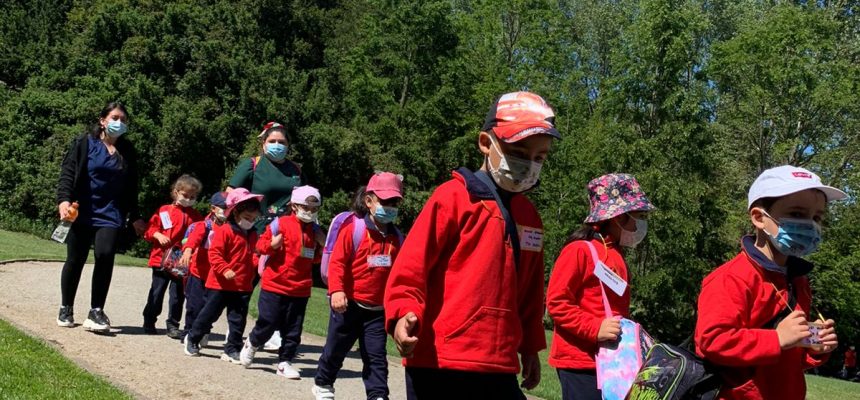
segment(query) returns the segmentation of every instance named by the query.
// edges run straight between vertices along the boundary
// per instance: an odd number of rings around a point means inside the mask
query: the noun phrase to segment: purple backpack
[[[352,221],[353,230],[352,234],[353,244],[353,254],[357,251],[365,235],[366,229],[366,223],[364,219],[356,216],[354,212],[350,211],[346,211],[340,213],[335,216],[330,225],[326,238],[320,265],[321,278],[324,284],[328,285],[328,276],[330,259],[333,252],[334,246],[342,226]],[[401,245],[403,241],[403,237],[400,231],[394,228]]]

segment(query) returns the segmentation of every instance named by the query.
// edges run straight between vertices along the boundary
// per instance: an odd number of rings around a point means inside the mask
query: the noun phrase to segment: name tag
[[[301,252],[301,257],[304,258],[310,258],[310,259],[314,258],[315,253],[315,249],[313,248],[302,247]]]
[[[203,247],[206,249],[209,249],[210,247],[211,241],[214,236],[214,229],[212,229],[208,234],[205,242]]]
[[[368,263],[370,267],[391,267],[392,263],[391,255],[372,255],[368,257]]]
[[[169,213],[167,211],[163,211],[159,213],[159,215],[163,229],[168,230],[166,229],[171,229],[173,226],[170,217]]]
[[[531,227],[519,226],[520,232],[519,231],[520,240],[520,246],[521,250],[530,251],[535,251],[537,252],[542,250],[543,234],[543,230]]]
[[[622,296],[625,291],[627,286],[627,282],[602,262],[597,261],[595,267],[594,273],[600,281],[608,287],[619,296]]]

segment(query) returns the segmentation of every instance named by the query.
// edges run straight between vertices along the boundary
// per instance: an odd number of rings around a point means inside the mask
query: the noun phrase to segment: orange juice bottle
[[[66,239],[71,226],[78,216],[79,202],[73,202],[69,208],[67,217],[61,220],[60,223],[54,231],[51,237],[54,240],[61,243],[64,243]]]

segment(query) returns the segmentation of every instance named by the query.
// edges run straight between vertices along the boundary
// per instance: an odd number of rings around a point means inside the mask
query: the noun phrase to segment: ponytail
[[[597,223],[591,224],[583,224],[577,229],[570,234],[564,244],[566,245],[572,242],[580,240],[584,240],[589,241],[599,237],[603,234],[602,230],[604,226],[606,221],[602,221]]]
[[[369,212],[364,199],[367,194],[366,190],[366,186],[360,186],[357,190],[353,199],[352,207],[352,211],[359,217],[364,218]]]

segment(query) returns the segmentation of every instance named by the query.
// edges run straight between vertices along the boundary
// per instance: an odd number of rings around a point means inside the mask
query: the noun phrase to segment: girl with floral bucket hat
[[[605,175],[592,180],[587,187],[590,203],[590,211],[582,226],[569,237],[554,266],[547,291],[547,309],[555,325],[549,361],[557,370],[562,388],[563,399],[594,399],[609,398],[599,389],[595,358],[600,348],[617,343],[622,330],[622,318],[629,316],[630,290],[627,286],[628,272],[623,256],[622,247],[636,247],[647,233],[647,214],[655,208],[646,197],[639,184],[632,175],[618,173]]]

